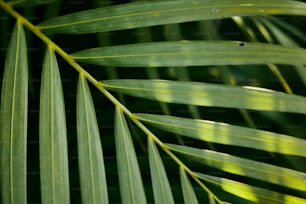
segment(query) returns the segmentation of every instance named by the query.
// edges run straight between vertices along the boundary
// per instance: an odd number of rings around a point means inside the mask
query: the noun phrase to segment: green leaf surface
[[[134,114],[140,120],[155,126],[166,131],[185,136],[204,141],[222,144],[244,147],[262,150],[270,152],[276,152],[278,153],[306,157],[306,153],[305,149],[306,144],[306,140],[301,139],[281,134],[265,131],[242,127],[212,121],[183,118],[171,116],[166,116],[150,114]]]
[[[7,2],[9,3],[9,4],[14,7],[28,7],[37,5],[53,3],[59,0],[11,0]]]
[[[299,204],[306,203],[305,199],[289,195],[279,193],[261,188],[256,187],[224,178],[207,175],[205,174],[197,173],[196,175],[201,179],[202,179],[217,186],[230,193],[237,196],[257,203],[264,204]]]
[[[26,182],[27,172],[26,168],[27,154],[26,146],[27,142],[27,120],[28,98],[28,68],[26,44],[25,34],[21,24],[17,23],[12,33],[6,58],[2,86],[0,120],[0,164],[1,198],[0,203],[26,203],[27,199],[27,193]]]
[[[301,96],[287,94],[266,89],[254,87],[232,87],[224,85],[217,85],[194,82],[190,82],[159,80],[137,80],[128,79],[124,80],[110,80],[102,81],[103,85],[107,89],[137,97],[160,101],[160,102],[188,104],[202,106],[223,107],[256,110],[289,112],[306,114],[306,98]]]
[[[182,190],[183,194],[184,202],[190,204],[198,204],[198,201],[196,195],[188,177],[184,169],[180,168],[180,177]]]
[[[67,33],[75,34],[101,32],[150,26],[174,23],[178,23],[211,19],[220,19],[232,16],[276,15],[278,14],[297,15],[306,15],[306,4],[298,1],[280,0],[259,1],[255,0],[196,0],[192,1],[188,0],[172,0],[170,1],[140,2],[101,8],[79,12],[51,19],[38,25],[40,29],[46,32]]]
[[[95,109],[87,82],[85,78],[80,75],[78,80],[77,99],[77,127],[78,149],[78,154],[80,177],[80,184],[82,196],[82,203],[100,204],[104,204],[108,203],[108,197],[107,188],[103,155],[98,125],[95,113]]]
[[[151,178],[153,187],[154,197],[155,203],[166,204],[174,204],[174,200],[172,194],[171,189],[166,172],[164,166],[163,162],[161,158],[157,148],[154,142],[151,138],[148,138],[148,149]]]
[[[263,43],[227,41],[216,41],[212,42],[204,41],[180,41],[178,42],[165,42],[143,43],[95,48],[80,51],[72,54],[72,56],[75,60],[80,62],[98,65],[107,66],[142,67],[193,66],[216,65],[234,65],[257,64],[284,64],[295,65],[306,64],[306,50],[301,48],[293,48]]]
[[[41,191],[42,199],[42,203],[46,204],[53,203],[64,203],[62,204],[70,203],[69,188],[68,160],[67,145],[67,134],[64,100],[60,75],[55,54],[51,48],[48,48],[44,60],[41,84],[40,107],[39,130],[40,165]]]
[[[180,153],[203,164],[225,171],[231,173],[249,177],[287,187],[295,189],[302,191],[306,191],[306,187],[305,182],[306,178],[306,174],[301,172],[264,163],[238,157],[227,154],[217,152],[209,150],[199,149],[180,145],[166,144],[172,150]]]
[[[126,121],[122,112],[119,108],[116,108],[115,119],[115,129],[116,151],[117,161],[120,190],[121,195],[122,203],[141,204],[146,204],[146,199],[138,163],[137,158],[134,147],[128,127]]]

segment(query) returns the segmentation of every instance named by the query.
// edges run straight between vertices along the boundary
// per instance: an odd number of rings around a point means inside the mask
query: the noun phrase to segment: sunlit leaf
[[[204,141],[229,145],[251,148],[268,151],[269,152],[276,152],[284,154],[294,155],[306,157],[306,152],[304,148],[306,145],[306,140],[301,139],[281,134],[278,134],[271,132],[253,129],[205,120],[200,120],[176,117],[172,116],[166,116],[150,114],[134,114],[138,119],[145,122],[167,131],[181,135]]]
[[[40,159],[40,169],[41,187],[42,203],[70,203],[69,188],[69,181],[68,166],[66,122],[64,102],[61,80],[55,53],[48,47],[43,64],[43,70],[41,84],[40,107],[39,135]]]
[[[186,173],[181,167],[180,170],[180,177],[181,183],[183,194],[184,202],[190,204],[198,204],[198,201],[192,186]]]
[[[267,64],[271,63],[278,64],[290,64],[295,65],[302,64],[306,64],[306,53],[305,49],[299,48],[292,48],[264,43],[225,41],[208,42],[202,41],[181,41],[179,42],[164,42],[144,43],[95,48],[80,51],[72,54],[72,56],[75,60],[86,63],[107,66],[105,65],[131,67],[155,67],[178,66],[192,66],[215,65],[232,65],[255,64]]]
[[[116,147],[118,171],[119,180],[122,203],[141,204],[146,203],[146,199],[142,181],[141,175],[138,164],[137,158],[131,137],[126,121],[122,112],[119,108],[116,108],[115,119],[115,131]]]
[[[203,83],[160,80],[108,80],[102,82],[107,89],[138,97],[171,103],[179,103],[203,106],[223,107],[256,110],[275,111],[290,112],[306,114],[306,98],[300,96],[287,94],[283,93],[255,87],[232,87],[224,85],[216,85]]]
[[[208,175],[197,173],[196,175],[200,178],[217,186],[228,192],[237,196],[257,203],[268,204],[301,204],[306,202],[306,200],[305,199],[289,195],[279,193],[268,190],[261,188],[256,187],[242,183],[227,179]]]
[[[165,204],[169,204],[174,203],[170,185],[168,179],[164,166],[163,162],[160,156],[157,148],[155,144],[150,137],[148,140],[148,149],[150,168],[151,175],[153,187],[154,197],[155,203]]]
[[[79,162],[80,178],[82,198],[83,203],[101,204],[108,203],[108,197],[106,180],[103,156],[98,125],[95,113],[95,110],[87,82],[81,75],[78,82],[77,101],[77,126],[78,148],[78,156]]]
[[[264,163],[238,157],[227,154],[217,152],[209,150],[199,149],[180,145],[168,144],[167,146],[172,150],[180,153],[203,164],[231,173],[249,177],[257,179],[287,187],[295,189],[302,191],[306,191],[305,178],[306,180],[306,174],[301,172]]]
[[[277,14],[306,15],[306,4],[301,2],[284,0],[271,0],[262,2],[255,0],[198,0],[194,1],[186,0],[173,0],[171,1],[140,2],[101,8],[70,14],[52,19],[42,23],[38,27],[44,31],[48,32],[67,33],[71,33],[75,34],[86,33],[100,32],[125,29],[175,23],[187,22],[199,20],[214,19],[219,19],[234,16],[247,16]]]
[[[1,99],[0,122],[0,156],[1,164],[0,162],[1,203],[27,203],[27,197],[26,178],[27,176],[26,171],[27,152],[26,148],[27,138],[27,120],[28,98],[28,74],[27,55],[25,34],[22,26],[18,23],[17,23],[12,33],[10,42],[6,58],[3,79]]]

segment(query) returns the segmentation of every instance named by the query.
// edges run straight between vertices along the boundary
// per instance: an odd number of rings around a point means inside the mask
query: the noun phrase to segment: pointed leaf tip
[[[26,166],[27,157],[26,159],[27,151],[26,145],[27,143],[27,120],[28,98],[28,76],[27,49],[25,34],[21,24],[17,23],[12,33],[7,53],[4,70],[1,98],[0,121],[0,148],[1,152],[0,157],[0,171],[1,193],[2,203],[26,203],[27,199],[27,193],[26,181],[27,173]]]
[[[121,110],[117,106],[115,114],[115,130],[116,150],[119,180],[122,203],[142,204],[146,203],[146,198],[143,186],[142,179],[134,147],[131,137],[130,132],[128,127],[124,116]]]
[[[148,138],[148,148],[149,160],[151,176],[153,187],[154,197],[155,203],[168,204],[174,204],[174,201],[171,189],[167,175],[164,166],[163,162],[156,146],[154,142],[151,138]]]
[[[96,117],[94,105],[92,99],[88,85],[86,79],[80,75],[79,77],[77,91],[77,131],[78,151],[78,155],[80,175],[80,183],[82,199],[83,203],[102,204],[108,203],[108,196],[106,179],[103,155],[99,131],[98,125]]]
[[[70,203],[69,186],[68,160],[67,145],[67,137],[66,120],[64,102],[63,93],[60,75],[56,58],[54,51],[49,47],[46,52],[43,64],[43,68],[41,84],[39,129],[40,161],[41,193],[42,197],[42,203]]]

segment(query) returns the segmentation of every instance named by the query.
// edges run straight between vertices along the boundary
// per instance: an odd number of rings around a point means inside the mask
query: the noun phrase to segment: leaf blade
[[[150,169],[153,187],[154,197],[155,203],[172,204],[174,204],[174,201],[167,175],[161,158],[157,148],[155,144],[150,137],[148,140],[148,147],[149,159]]]
[[[297,204],[304,203],[306,200],[302,198],[284,194],[279,193],[261,188],[256,187],[224,178],[207,175],[205,174],[197,173],[196,175],[201,179],[213,184],[234,195],[257,203],[281,204]]]
[[[250,148],[262,150],[270,152],[275,152],[283,154],[293,155],[305,157],[306,153],[303,148],[306,144],[306,140],[301,139],[281,134],[265,131],[242,127],[227,124],[204,120],[199,120],[170,116],[166,116],[150,114],[134,114],[138,119],[146,123],[148,123],[166,131],[204,141],[216,143]],[[218,134],[218,138],[214,136]]]
[[[193,204],[198,204],[198,201],[192,186],[188,177],[184,169],[180,168],[180,175],[181,185],[183,193],[184,202],[186,203]]]
[[[54,3],[59,0],[13,0],[6,2],[8,3],[13,7],[28,7],[38,5],[45,4]]]
[[[200,149],[181,145],[167,144],[170,149],[185,155],[194,160],[206,165],[231,173],[249,177],[283,186],[302,191],[306,191],[305,181],[306,175],[305,173],[277,166],[238,157],[227,154],[217,152],[209,150]]]
[[[40,151],[40,165],[41,187],[42,203],[70,203],[69,188],[68,162],[67,143],[66,122],[64,102],[62,86],[56,58],[55,54],[51,48],[48,48],[45,57],[43,65],[42,81],[41,85],[40,106],[39,133],[39,137],[40,141],[39,145]]]
[[[274,45],[265,43],[225,41],[217,41],[213,42],[203,41],[174,41],[172,42],[165,42],[143,43],[125,45],[121,45],[83,50],[72,54],[73,58],[78,61],[91,64],[106,66],[143,67],[158,67],[193,66],[216,65],[233,65],[256,64],[290,64],[295,65],[306,64],[306,50],[301,48],[286,47],[278,45]]]
[[[1,175],[1,195],[3,203],[26,203],[27,199],[27,192],[26,181],[27,174],[26,155],[27,149],[26,145],[27,141],[27,119],[28,97],[28,71],[25,33],[21,24],[17,23],[14,28],[10,42],[5,63],[1,99],[0,122],[0,148],[1,152],[0,157],[1,161],[0,165]]]
[[[287,94],[254,87],[229,87],[225,85],[217,85],[204,83],[160,80],[131,80],[125,79],[123,80],[110,80],[102,81],[103,86],[108,89],[133,96],[170,103],[179,103],[203,106],[221,107],[256,110],[289,112],[306,114],[306,98],[301,96]]]
[[[38,25],[38,28],[46,32],[67,33],[75,34],[101,32],[116,30],[136,28],[150,26],[166,24],[187,22],[199,20],[218,19],[233,16],[243,16],[284,14],[297,15],[305,15],[306,11],[306,4],[301,2],[284,0],[271,0],[267,2],[259,2],[255,0],[208,0],[199,0],[195,1],[183,0],[177,0],[175,1],[143,2],[139,2],[102,8],[85,11],[67,15],[49,20]]]
[[[115,132],[116,148],[117,158],[118,172],[120,188],[121,198],[123,203],[129,203],[138,204],[147,203],[143,186],[141,175],[138,164],[137,158],[129,130],[126,121],[122,112],[119,108],[116,108],[115,119]]]
[[[106,179],[103,155],[99,132],[98,125],[95,113],[95,109],[87,82],[85,78],[80,75],[78,80],[77,99],[77,124],[78,154],[80,174],[80,178],[82,198],[83,203],[87,203],[100,204],[108,203],[108,197]]]

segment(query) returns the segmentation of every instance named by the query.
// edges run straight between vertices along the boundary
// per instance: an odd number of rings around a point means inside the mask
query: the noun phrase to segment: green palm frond
[[[40,147],[40,160],[42,203],[68,203],[70,200],[69,192],[68,163],[67,140],[67,134],[65,110],[64,103],[64,99],[59,70],[54,51],[49,47],[46,52],[43,67],[41,88],[40,103],[39,139]]]
[[[96,118],[95,111],[92,100],[89,88],[86,79],[80,75],[78,80],[77,105],[77,125],[78,147],[78,157],[79,161],[80,177],[82,197],[83,203],[108,203],[108,197],[104,162],[98,125]]]
[[[1,145],[1,196],[4,203],[25,203],[27,198],[26,189],[26,174],[27,170],[26,159],[27,124],[28,94],[28,69],[25,36],[23,26],[17,23],[14,28],[7,53],[5,68],[3,79],[1,99],[0,131]]]
[[[305,29],[299,21],[306,13],[306,3],[302,1],[284,0],[257,1],[253,0],[194,0],[136,1],[126,4],[119,4],[114,1],[69,2],[57,0],[16,0],[6,1],[0,0],[1,12],[6,12],[10,19],[0,18],[1,43],[0,58],[5,57],[2,81],[0,123],[0,179],[1,203],[134,203],[204,203],[215,204],[236,203],[297,204],[306,203],[306,173],[305,156],[306,72]],[[28,14],[45,8],[49,17],[25,18]],[[44,56],[36,51],[42,44],[46,51]],[[35,42],[30,35],[36,35],[42,42]],[[8,22],[17,22],[11,32]],[[112,5],[93,9],[93,5]],[[10,41],[7,50],[5,41]],[[56,6],[48,7],[56,1]],[[75,69],[70,71],[67,65]]]

